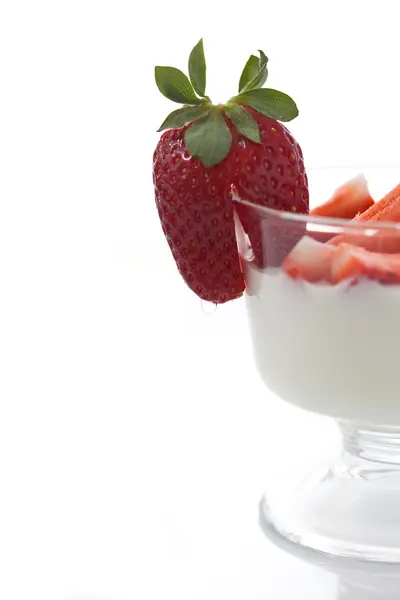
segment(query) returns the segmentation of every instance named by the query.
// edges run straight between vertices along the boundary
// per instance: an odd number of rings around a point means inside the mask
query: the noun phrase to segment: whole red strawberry
[[[290,97],[273,89],[261,89],[267,78],[267,56],[260,50],[260,58],[251,55],[240,77],[239,94],[223,105],[214,106],[205,94],[206,80],[206,68],[202,39],[191,52],[189,60],[189,79],[180,70],[170,67],[155,67],[156,82],[161,92],[169,99],[185,105],[170,114],[158,131],[166,130],[161,137],[153,156],[153,175],[157,208],[163,230],[181,275],[192,290],[201,298],[217,304],[240,297],[245,289],[235,235],[231,189],[232,184],[241,197],[251,202],[280,210],[303,213],[308,212],[308,188],[301,149],[289,131],[279,121],[290,121],[299,114],[296,105]],[[256,254],[256,259],[259,265],[264,261]],[[253,239],[259,237],[253,231]]]

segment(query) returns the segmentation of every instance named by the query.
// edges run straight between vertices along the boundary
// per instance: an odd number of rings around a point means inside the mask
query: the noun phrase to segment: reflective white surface
[[[166,253],[151,257],[139,269],[133,245],[111,243],[106,257],[99,248],[89,254],[79,245],[72,252],[74,269],[65,275],[31,287],[33,319],[10,305],[5,331],[12,352],[18,349],[25,374],[20,377],[10,361],[5,374],[9,401],[2,403],[1,440],[2,447],[0,513],[2,573],[0,591],[9,598],[95,599],[122,600],[168,598],[187,600],[232,598],[256,600],[272,597],[282,600],[379,597],[349,594],[334,575],[276,549],[260,532],[257,521],[258,501],[267,477],[278,477],[283,464],[299,465],[334,447],[335,437],[327,424],[269,397],[253,367],[244,303],[240,301],[207,316],[191,294],[185,294]],[[32,346],[20,345],[13,335],[19,328],[29,332]],[[53,293],[53,308],[41,302]],[[84,284],[90,259],[90,285]],[[64,315],[55,328],[56,313]],[[137,281],[147,293],[138,294]],[[158,295],[166,290],[162,304]],[[174,302],[178,293],[182,303]]]

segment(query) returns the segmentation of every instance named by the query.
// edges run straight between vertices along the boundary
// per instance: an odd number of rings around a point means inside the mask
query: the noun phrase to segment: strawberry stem
[[[260,57],[250,56],[241,74],[239,85],[239,94],[233,97],[224,105],[213,106],[209,97],[205,95],[206,87],[206,64],[204,52],[203,39],[200,39],[190,53],[188,64],[189,78],[180,69],[159,66],[155,67],[156,84],[163,95],[172,101],[182,104],[181,108],[170,113],[161,126],[159,131],[171,128],[180,128],[191,122],[185,134],[185,142],[190,155],[199,159],[205,166],[210,167],[222,161],[228,155],[232,141],[232,136],[222,112],[227,115],[233,126],[240,134],[255,143],[262,143],[258,123],[246,108],[249,107],[266,117],[285,122],[294,119],[298,114],[297,106],[290,96],[273,89],[262,88],[268,76],[267,65],[269,60],[263,51],[259,50]]]

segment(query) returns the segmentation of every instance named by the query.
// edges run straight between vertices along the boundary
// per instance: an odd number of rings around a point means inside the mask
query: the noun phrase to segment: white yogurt
[[[281,271],[260,271],[247,265],[245,274],[247,289],[246,300],[250,321],[256,364],[262,379],[271,390],[283,399],[309,411],[341,418],[388,425],[400,424],[400,286],[384,286],[378,283],[366,281],[351,287],[346,283],[335,286],[316,284],[292,280]]]

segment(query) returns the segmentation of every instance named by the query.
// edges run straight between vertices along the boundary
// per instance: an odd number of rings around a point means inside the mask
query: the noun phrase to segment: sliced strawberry
[[[352,245],[356,245],[376,252],[391,253],[400,253],[400,233],[390,229],[377,231],[371,235],[367,236],[363,232],[353,228],[352,232],[350,229],[328,241],[333,245],[338,245],[344,242]],[[400,222],[400,183],[383,198],[361,214],[355,217],[353,221],[371,222],[372,223],[381,221],[390,222]]]
[[[325,281],[331,281],[331,267],[333,255],[336,249],[328,244],[324,244],[316,241],[308,236],[304,236],[296,245],[282,263],[282,269],[292,278],[305,280],[310,282]]]
[[[351,219],[370,208],[375,203],[369,192],[366,179],[363,175],[359,175],[346,183],[337,189],[329,200],[323,204],[309,211],[311,216],[319,216]]]
[[[377,253],[390,254],[400,253],[400,233],[392,229],[384,230],[373,230],[373,225],[368,235],[364,234],[366,233],[355,228],[346,230],[341,234],[329,240],[329,244],[336,246],[345,243],[352,246],[356,246],[369,251]]]
[[[383,198],[372,206],[362,214],[356,217],[356,220],[363,221],[381,221],[396,222],[400,221],[400,183]]]
[[[362,248],[345,243],[341,243],[334,252],[332,263],[332,278],[333,282],[337,283],[344,280],[351,279],[355,280],[363,277],[371,279],[387,284],[400,284],[400,254],[389,254],[370,252]]]

